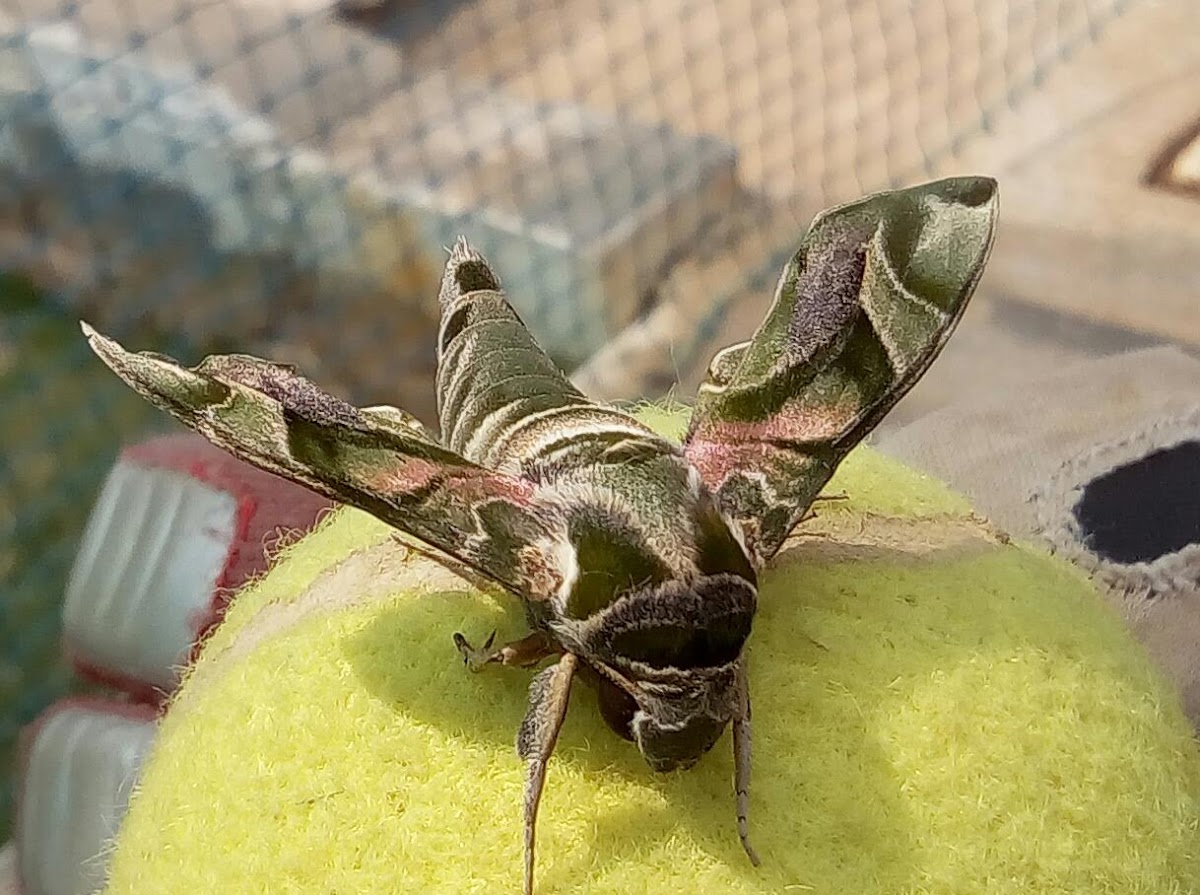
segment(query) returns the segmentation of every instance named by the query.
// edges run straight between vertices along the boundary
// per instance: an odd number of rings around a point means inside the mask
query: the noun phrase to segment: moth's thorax
[[[718,509],[715,499],[695,471],[671,444],[664,442],[662,451],[642,453],[618,462],[602,462],[562,471],[543,487],[555,495],[567,520],[568,539],[576,549],[578,575],[562,613],[577,618],[586,618],[628,592],[674,580],[691,580],[708,575],[730,573],[754,581],[754,571],[744,546]]]

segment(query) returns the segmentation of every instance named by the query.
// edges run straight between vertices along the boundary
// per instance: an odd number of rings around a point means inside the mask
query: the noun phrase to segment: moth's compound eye
[[[627,740],[634,740],[632,725],[637,706],[633,697],[607,679],[601,678],[598,683],[598,697],[600,712],[605,722],[612,731]]]

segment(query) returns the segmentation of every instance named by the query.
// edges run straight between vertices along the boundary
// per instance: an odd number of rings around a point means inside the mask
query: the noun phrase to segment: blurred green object
[[[60,647],[62,598],[75,547],[94,500],[122,443],[136,433],[163,426],[160,416],[92,360],[79,331],[77,320],[20,277],[0,273],[0,843],[8,838],[11,827],[18,732],[48,704],[64,694],[86,690],[88,686],[73,680]]]

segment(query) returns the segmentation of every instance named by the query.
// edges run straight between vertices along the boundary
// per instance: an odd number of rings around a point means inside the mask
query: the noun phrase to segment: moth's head
[[[695,764],[717,741],[737,709],[736,666],[730,666],[713,675],[692,674],[691,686],[656,685],[640,682],[642,693],[629,725],[630,733],[641,754],[653,770],[663,772],[686,769]],[[647,693],[647,686],[654,686],[657,692]]]
[[[650,766],[657,772],[689,767],[710,749],[739,710],[737,683],[742,650],[751,628],[757,597],[754,579],[735,574],[717,573],[686,581],[669,581],[634,590],[588,620],[577,632],[580,657],[597,673],[601,713],[609,727],[624,738],[634,741]]]

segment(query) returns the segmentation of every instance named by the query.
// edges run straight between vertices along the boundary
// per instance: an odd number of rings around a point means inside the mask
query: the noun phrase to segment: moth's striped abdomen
[[[480,254],[462,238],[452,247],[440,291],[442,314],[438,346],[438,404],[443,444],[463,456],[487,467],[508,472],[525,472],[536,463],[561,459],[570,461],[576,453],[594,458],[595,439],[601,439],[601,450],[629,441],[667,448],[651,431],[619,411],[596,405],[576,389],[538,345],[501,292],[499,281]]]

